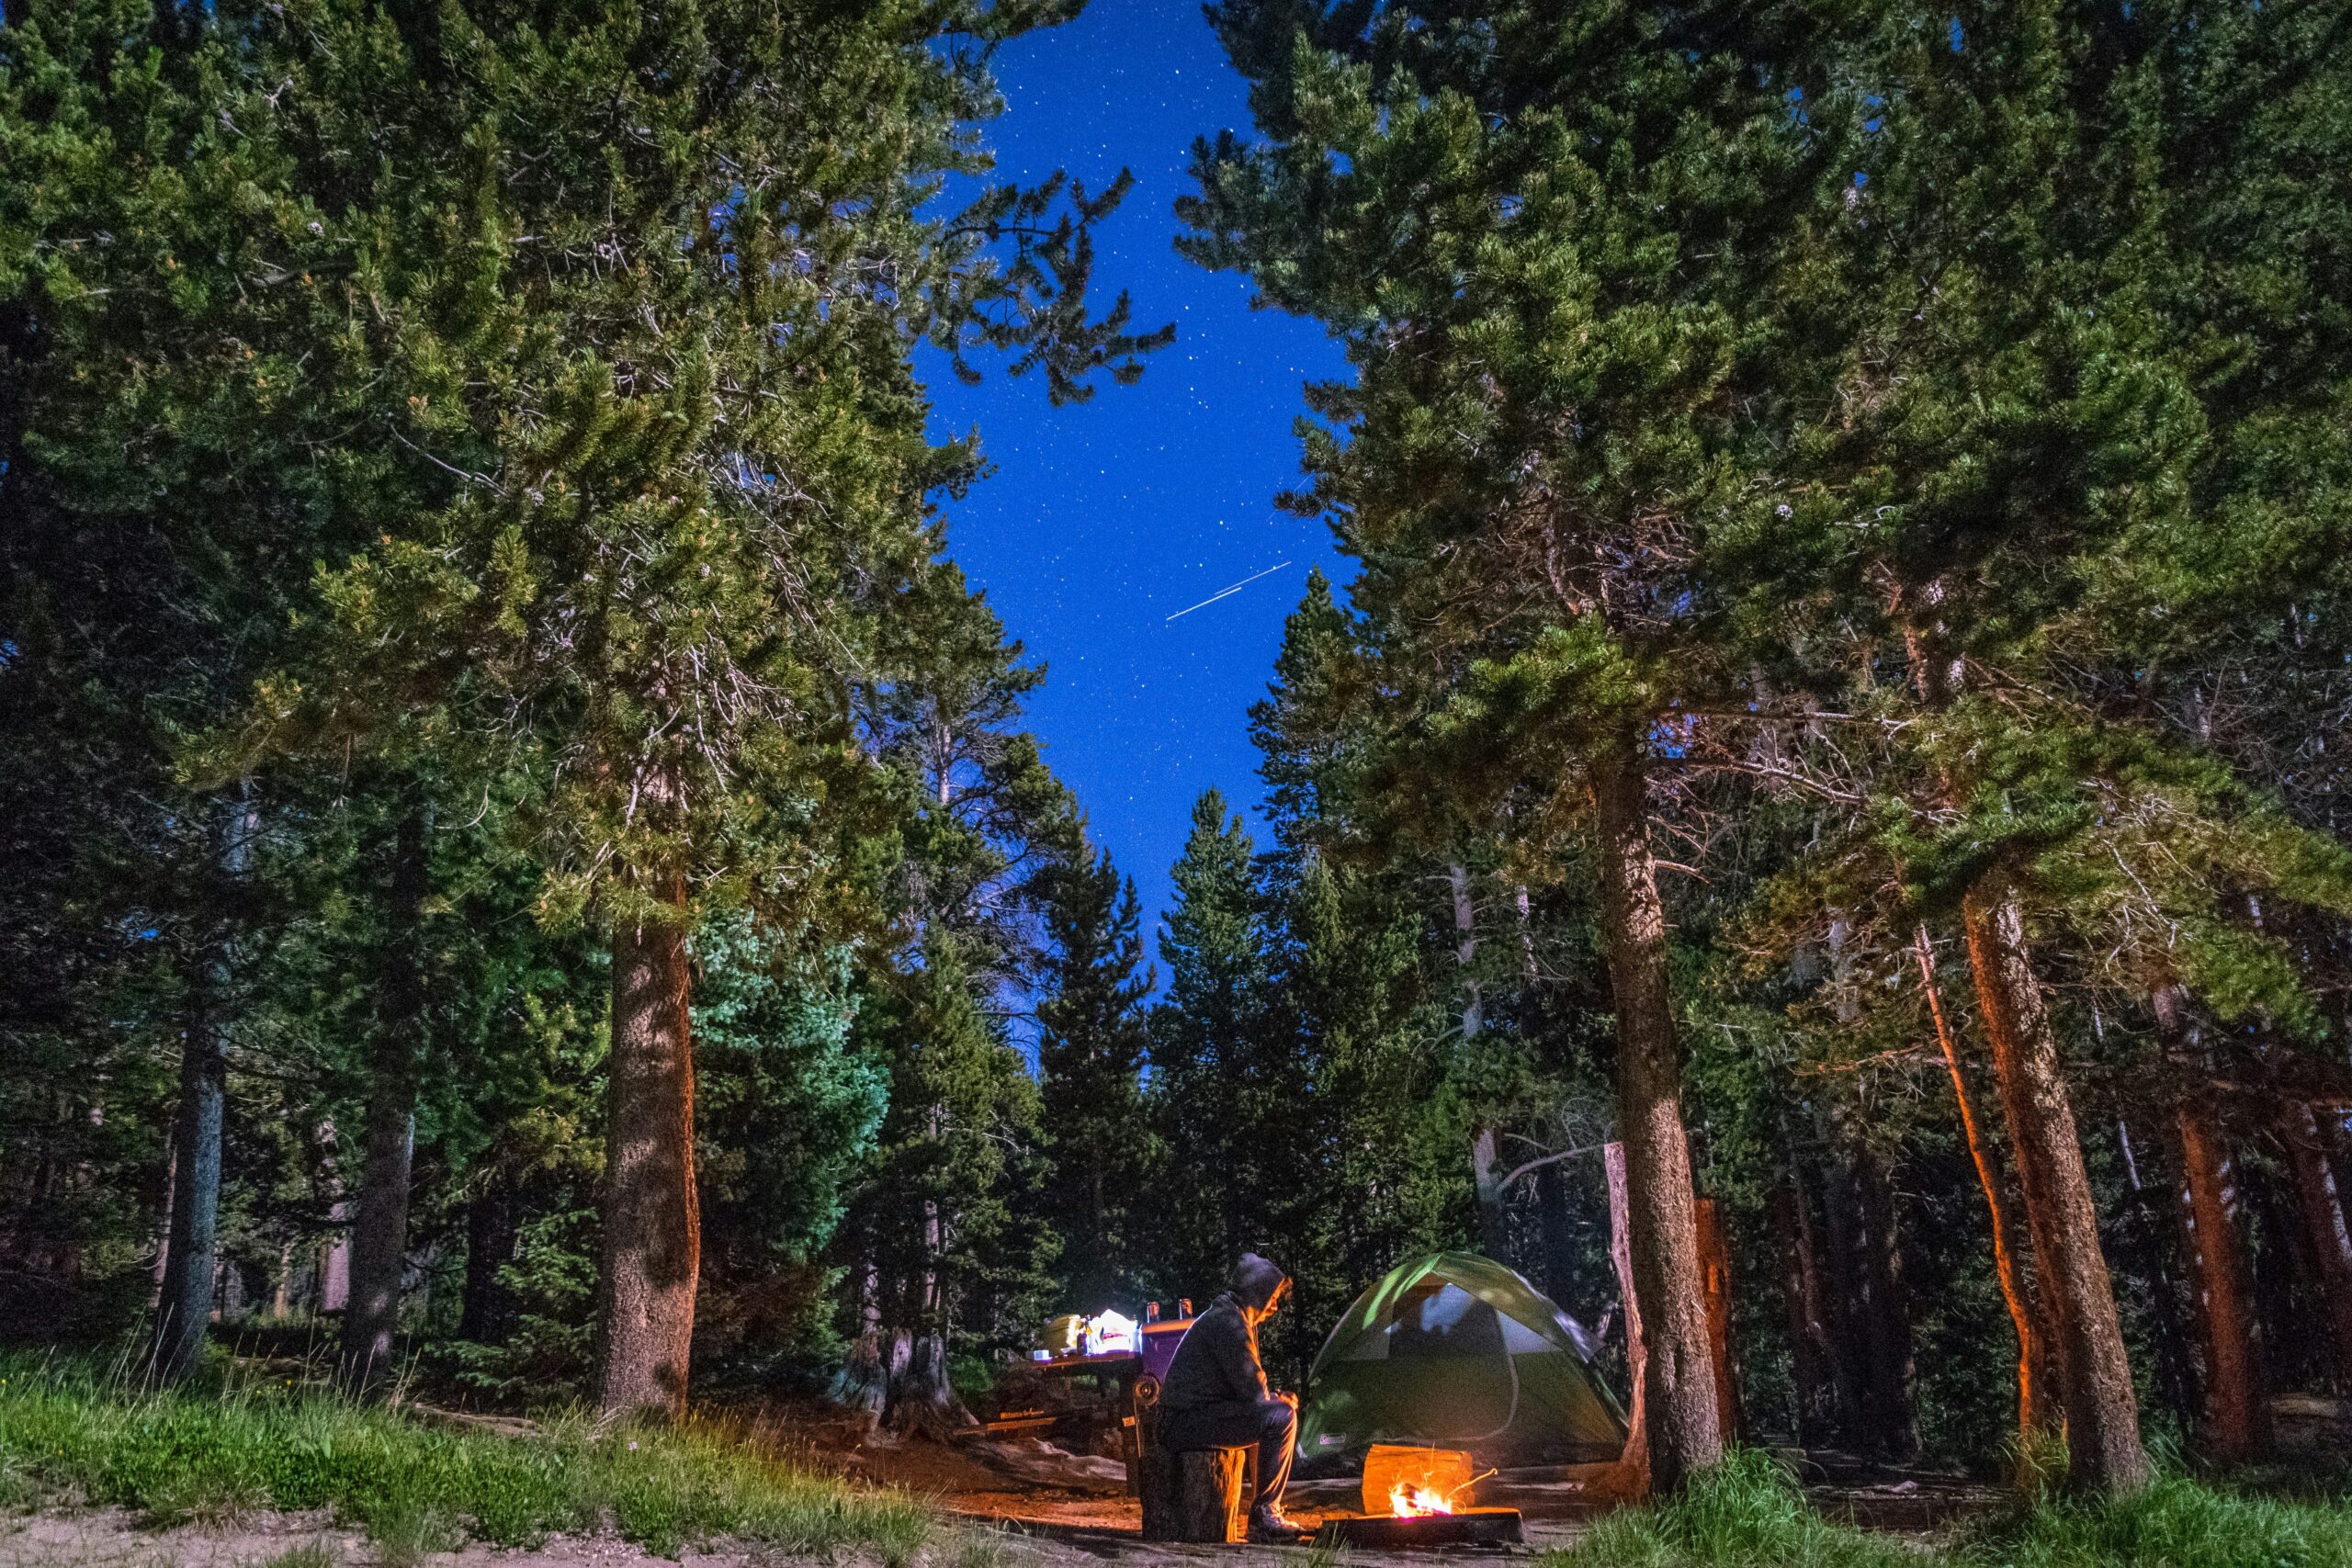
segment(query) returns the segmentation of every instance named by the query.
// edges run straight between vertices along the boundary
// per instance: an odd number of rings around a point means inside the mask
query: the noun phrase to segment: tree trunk
[[[2308,1101],[2289,1099],[2278,1105],[2279,1136],[2290,1169],[2314,1287],[2323,1303],[2339,1389],[2352,1393],[2352,1235],[2328,1159],[2322,1129]]]
[[[1487,1257],[1507,1265],[1510,1262],[1506,1210],[1499,1183],[1502,1174],[1496,1133],[1491,1126],[1481,1125],[1474,1129],[1471,1152],[1480,1246]]]
[[[1647,1492],[1650,1481],[1645,1397],[1645,1349],[1641,1314],[1632,1259],[1630,1207],[1625,1151],[1621,1141],[1604,1146],[1604,1168],[1611,1224],[1611,1255],[1619,1287],[1624,1325],[1628,1378],[1627,1439],[1620,1462],[1637,1478],[1629,1492]]]
[[[2165,1243],[2164,1229],[2141,1174],[2136,1150],[2126,1122],[2119,1119],[2117,1125],[2118,1145],[2132,1198],[2132,1232],[2152,1296],[2151,1320],[2155,1344],[2157,1386],[2164,1403],[2184,1415],[2198,1408],[2197,1379],[2186,1346],[2179,1291],[2167,1260],[2173,1249]]]
[[[675,915],[663,924],[624,927],[614,932],[607,1160],[603,1209],[604,1242],[598,1409],[605,1416],[645,1413],[674,1419],[684,1413],[699,1261],[699,1219],[694,1161],[694,1083],[689,1027],[691,984],[683,919],[685,903],[683,884],[673,877],[661,892]]]
[[[1817,1258],[1827,1287],[1818,1304],[1828,1334],[1830,1371],[1837,1403],[1838,1427],[1842,1443],[1860,1449],[1872,1448],[1869,1302],[1861,1263],[1862,1242],[1852,1172],[1840,1145],[1846,1141],[1826,1114],[1818,1120],[1816,1130],[1828,1150],[1821,1175],[1821,1245]]]
[[[1881,1159],[1865,1146],[1857,1154],[1856,1171],[1861,1222],[1860,1271],[1868,1293],[1864,1350],[1869,1359],[1870,1427],[1872,1445],[1887,1457],[1906,1461],[1917,1456],[1919,1445],[1915,1393],[1916,1362],[1909,1302],[1905,1284],[1893,1183]]]
[[[2109,1272],[2099,1247],[2095,1206],[2051,1027],[2025,941],[2021,908],[2014,896],[1980,885],[1962,899],[1962,918],[1973,972],[2023,1191],[2038,1281],[2054,1338],[2068,1444],[2070,1484],[2102,1493],[2135,1490],[2151,1480],[2152,1472],[2139,1432],[2136,1401]]]
[[[467,1213],[467,1259],[458,1338],[476,1344],[497,1344],[510,1332],[511,1301],[500,1271],[514,1258],[518,1234],[517,1198],[501,1170],[493,1170],[489,1184],[469,1202]]]
[[[1722,1442],[1728,1447],[1739,1438],[1740,1411],[1732,1346],[1732,1291],[1730,1259],[1714,1198],[1699,1198],[1694,1206],[1711,1362]]]
[[[207,933],[187,974],[178,1108],[175,1127],[169,1224],[161,1290],[148,1357],[149,1372],[159,1383],[175,1383],[185,1378],[199,1361],[215,1302],[226,1076],[226,1021],[232,981],[232,917],[215,912],[207,920]],[[257,818],[249,784],[240,783],[234,797],[220,804],[217,852],[225,886],[233,889],[249,869]]]
[[[2262,1458],[2268,1447],[2267,1407],[2262,1383],[2258,1339],[2240,1229],[2240,1199],[2234,1168],[2210,1098],[2196,1091],[2183,1097],[2176,1111],[2184,1179],[2182,1219],[2187,1253],[2195,1283],[2205,1371],[2202,1440],[2210,1459],[2227,1465]]]
[[[936,1332],[916,1333],[901,1330],[892,1337],[882,1423],[888,1430],[902,1435],[920,1435],[943,1441],[975,1421],[953,1389],[945,1335]]]
[[[1665,919],[1648,840],[1645,777],[1632,758],[1605,760],[1592,766],[1604,937],[1616,1020],[1618,1131],[1624,1146],[1631,1266],[1645,1341],[1644,1385],[1651,1482],[1658,1490],[1674,1494],[1697,1472],[1718,1465],[1723,1454],[1702,1295],[1690,1158],[1680,1111],[1681,1070],[1669,992]]]
[[[405,1269],[416,1103],[425,1027],[426,988],[422,924],[429,875],[426,816],[422,806],[404,811],[396,829],[388,909],[391,949],[383,987],[384,1012],[374,1039],[360,1190],[354,1224],[350,1296],[343,1321],[340,1381],[352,1393],[377,1393],[391,1376]]]
[[[2021,1276],[1992,1147],[1979,1121],[1937,985],[1927,927],[1919,926],[1915,949],[1938,1040],[1953,1085],[1962,1130],[1986,1202],[1996,1273],[2018,1342],[2018,1420],[2020,1438],[2029,1444],[2032,1435],[2052,1415],[2043,1395],[2040,1365],[2044,1358],[2035,1311]]]
[[[1836,1395],[1821,1301],[1823,1291],[1809,1206],[1794,1165],[1774,1187],[1772,1199],[1781,1246],[1784,1310],[1792,1361],[1793,1421],[1800,1448],[1823,1447],[1829,1441],[1834,1428]]]

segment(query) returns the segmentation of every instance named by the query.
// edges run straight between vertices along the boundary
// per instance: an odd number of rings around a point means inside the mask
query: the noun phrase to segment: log
[[[1246,1540],[1250,1472],[1256,1454],[1253,1448],[1231,1447],[1180,1453],[1151,1446],[1144,1453],[1141,1465],[1142,1537],[1154,1542],[1232,1543]]]

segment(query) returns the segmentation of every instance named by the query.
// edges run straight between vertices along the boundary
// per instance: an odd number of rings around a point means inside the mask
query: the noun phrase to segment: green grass
[[[2043,1500],[2010,1518],[1984,1521],[1961,1544],[1970,1560],[2007,1568],[2342,1568],[2352,1563],[2352,1507],[2245,1495],[2176,1476],[2165,1476],[2132,1497],[2112,1501]]]
[[[1546,1568],[1920,1568],[1920,1551],[1894,1538],[1872,1535],[1824,1518],[1813,1509],[1783,1465],[1761,1450],[1739,1450],[1671,1501],[1629,1508],[1605,1516],[1571,1547],[1546,1558]]]
[[[909,1562],[932,1534],[930,1512],[907,1495],[851,1486],[771,1458],[747,1429],[702,1423],[680,1429],[602,1432],[582,1417],[558,1419],[532,1437],[445,1429],[292,1384],[234,1389],[218,1395],[143,1393],[75,1365],[0,1357],[0,1499],[19,1505],[62,1492],[132,1509],[156,1524],[214,1519],[262,1509],[324,1509],[377,1540],[388,1563],[403,1563],[476,1537],[498,1545],[531,1545],[552,1532],[590,1530],[608,1523],[627,1539],[672,1556],[688,1542],[725,1536],[801,1553],[865,1547],[893,1565]]]
[[[1974,1521],[1946,1540],[1925,1541],[1862,1531],[1817,1515],[1784,1467],[1761,1451],[1741,1450],[1677,1499],[1614,1513],[1600,1521],[1571,1548],[1548,1555],[1544,1568],[2345,1568],[2352,1563],[2352,1507],[2248,1495],[2168,1475],[2131,1497],[2101,1501],[2045,1497]]]

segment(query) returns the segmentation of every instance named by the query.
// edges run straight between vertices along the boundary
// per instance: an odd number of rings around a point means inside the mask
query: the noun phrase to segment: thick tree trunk
[[[2290,1099],[2278,1104],[2279,1137],[2290,1168],[2314,1288],[2323,1304],[2335,1369],[2340,1389],[2352,1393],[2352,1234],[2327,1156],[2323,1130],[2308,1101]]]
[[[231,918],[215,912],[207,919],[208,932],[187,973],[180,1079],[181,1095],[175,1132],[169,1226],[155,1320],[148,1351],[148,1372],[160,1383],[182,1381],[199,1361],[214,1307],[227,1065],[226,1030],[232,976]],[[241,783],[233,797],[220,804],[217,849],[224,883],[233,889],[249,869],[257,818],[249,784]]]
[[[662,893],[676,913],[667,924],[624,927],[614,932],[607,1160],[603,1207],[604,1242],[597,1406],[605,1416],[645,1413],[675,1419],[684,1413],[699,1261],[699,1219],[694,1161],[694,1083],[689,1027],[691,984],[683,919],[684,885],[673,879]]]
[[[2130,1491],[2147,1483],[2153,1474],[2139,1433],[2136,1400],[2109,1272],[2099,1247],[2096,1211],[2058,1054],[2024,935],[2021,908],[2014,896],[1980,885],[1962,899],[1962,918],[1973,972],[2023,1191],[2040,1290],[2052,1331],[2067,1436],[2070,1484],[2091,1491]]]
[[[1629,758],[1603,760],[1590,770],[1596,813],[1604,937],[1616,1020],[1618,1131],[1624,1146],[1631,1264],[1645,1342],[1644,1388],[1652,1485],[1674,1493],[1696,1473],[1720,1463],[1723,1452],[1702,1302],[1689,1150],[1680,1111],[1681,1069],[1669,991],[1665,919],[1648,839],[1645,778]]]
[[[395,831],[389,910],[390,960],[382,988],[384,1010],[374,1041],[361,1182],[353,1230],[350,1294],[343,1323],[340,1379],[345,1388],[361,1393],[381,1390],[392,1375],[406,1257],[416,1100],[425,1024],[425,978],[422,926],[429,874],[426,818],[421,806],[404,813]]]
[[[1957,1043],[1940,1001],[1927,927],[1918,928],[1915,949],[1939,1047],[1951,1079],[1963,1135],[1986,1202],[1996,1273],[2018,1342],[2018,1420],[2020,1438],[2029,1442],[2038,1427],[2055,1416],[2044,1396],[2041,1371],[2046,1354],[2036,1321],[2036,1310],[2022,1279],[1994,1152],[1977,1115],[1960,1058]]]
[[[2221,1463],[2243,1463],[2261,1457],[2267,1451],[2269,1432],[2256,1322],[2243,1244],[2235,1168],[2209,1097],[2193,1091],[2180,1101],[2176,1112],[2185,1188],[2181,1215],[2187,1253],[2195,1283],[2205,1372],[2202,1441],[2209,1457]]]
[[[944,1440],[975,1421],[953,1389],[945,1335],[937,1332],[915,1333],[901,1330],[891,1338],[882,1424],[892,1432]]]

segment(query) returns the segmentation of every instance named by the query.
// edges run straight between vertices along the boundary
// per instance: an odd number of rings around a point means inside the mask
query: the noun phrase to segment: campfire
[[[1472,1456],[1459,1450],[1375,1444],[1367,1457],[1363,1486],[1363,1510],[1362,1517],[1328,1518],[1318,1534],[1319,1544],[1388,1548],[1508,1544],[1521,1540],[1521,1517],[1516,1509],[1473,1506],[1470,1491],[1481,1476],[1472,1474]]]
[[[1446,1493],[1421,1485],[1410,1485],[1400,1483],[1391,1488],[1389,1495],[1390,1513],[1397,1517],[1423,1517],[1452,1514],[1455,1511],[1452,1498]]]

